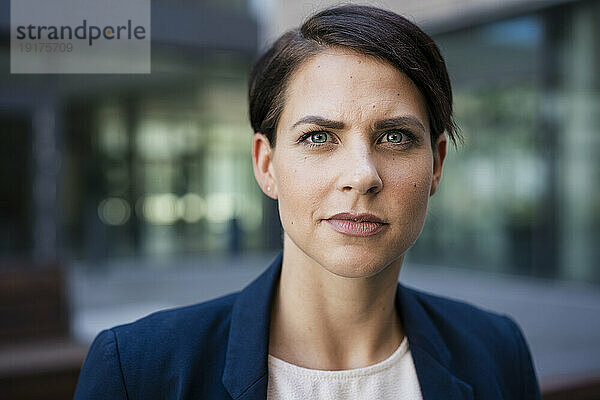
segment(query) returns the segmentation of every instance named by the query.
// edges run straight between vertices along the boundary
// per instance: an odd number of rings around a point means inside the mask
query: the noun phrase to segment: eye
[[[329,142],[335,143],[336,141],[334,135],[326,131],[314,130],[316,131],[310,131],[303,134],[298,140],[298,142],[310,147],[319,147],[324,145]]]
[[[404,136],[402,132],[395,130],[393,131],[387,132],[384,136],[385,142],[394,143],[401,143],[403,139]]]
[[[407,148],[420,143],[419,137],[407,129],[397,128],[399,129],[392,129],[385,131],[378,141],[378,143],[388,143],[395,148],[401,148],[399,147]]]
[[[327,133],[323,132],[314,132],[310,134],[310,140],[314,143],[325,143],[327,140]]]

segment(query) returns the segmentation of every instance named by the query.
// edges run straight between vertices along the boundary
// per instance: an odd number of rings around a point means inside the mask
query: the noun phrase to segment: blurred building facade
[[[302,2],[269,0],[234,1],[152,1],[152,75],[9,75],[9,12],[3,12],[0,22],[2,69],[0,85],[0,114],[2,161],[0,256],[99,261],[118,258],[229,254],[273,251],[281,246],[276,204],[262,195],[252,176],[250,145],[252,134],[247,118],[246,79],[253,60],[266,43],[316,10],[334,2]],[[453,266],[599,283],[600,195],[596,185],[600,180],[600,140],[594,129],[600,117],[600,53],[595,39],[600,36],[600,0],[561,1],[410,1],[377,2],[413,19],[433,35],[445,56],[454,86],[456,118],[466,142],[448,156],[442,189],[434,196],[425,229],[409,256],[409,262]]]
[[[152,1],[152,75],[9,75],[9,12],[3,12],[3,69],[0,96],[4,151],[1,241],[1,255],[68,260],[76,259],[97,260],[141,255],[150,257],[183,253],[209,253],[263,248],[263,201],[253,179],[250,158],[251,130],[247,121],[246,98],[246,79],[257,50],[258,26],[246,1],[226,1],[178,2]],[[3,1],[3,8],[8,11],[8,1]]]

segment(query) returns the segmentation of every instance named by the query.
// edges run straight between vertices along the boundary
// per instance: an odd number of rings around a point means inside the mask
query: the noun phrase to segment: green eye
[[[316,132],[310,135],[312,143],[325,143],[327,140],[327,134],[323,132]]]
[[[387,142],[396,143],[401,143],[403,138],[403,137],[402,133],[395,131],[394,131],[386,134],[386,140]]]

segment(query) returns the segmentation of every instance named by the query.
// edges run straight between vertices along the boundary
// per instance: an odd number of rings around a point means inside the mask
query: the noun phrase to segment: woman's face
[[[280,216],[285,233],[285,250],[315,262],[334,274],[347,277],[368,277],[376,274],[394,262],[400,262],[403,255],[414,243],[423,228],[429,196],[433,194],[439,182],[446,150],[446,137],[442,134],[432,150],[426,106],[421,94],[409,78],[388,64],[366,56],[338,49],[329,49],[303,63],[292,75],[286,91],[286,103],[278,124],[276,146],[272,149],[263,134],[255,134],[253,153],[255,174],[259,183],[267,195],[278,200]]]

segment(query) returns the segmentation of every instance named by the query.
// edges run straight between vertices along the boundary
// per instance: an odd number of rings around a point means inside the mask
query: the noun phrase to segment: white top
[[[378,363],[365,367],[347,370],[331,371],[304,368],[289,363],[270,355],[268,357],[268,383],[267,400],[273,400],[283,399],[287,400],[324,399],[348,400],[355,399],[399,399],[422,400],[420,387],[406,337],[395,352],[388,358]]]

